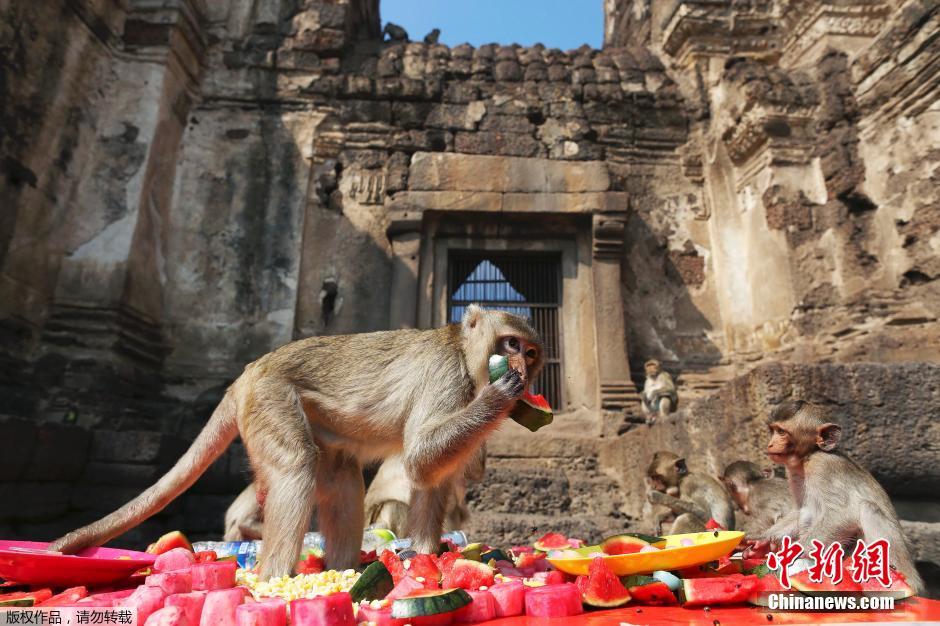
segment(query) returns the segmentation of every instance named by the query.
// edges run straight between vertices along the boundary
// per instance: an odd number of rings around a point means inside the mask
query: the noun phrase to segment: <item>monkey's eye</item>
[[[530,364],[536,360],[538,356],[538,351],[533,348],[531,348],[526,351],[526,357]]]
[[[504,349],[509,352],[514,354],[520,352],[520,344],[519,340],[515,337],[506,337],[503,342]]]

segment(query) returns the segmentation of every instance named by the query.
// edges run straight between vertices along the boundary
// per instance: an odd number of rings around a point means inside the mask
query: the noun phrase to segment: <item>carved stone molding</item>
[[[386,176],[385,170],[361,170],[352,174],[351,187],[352,196],[355,201],[361,204],[368,205],[383,204],[385,196]]]
[[[688,67],[701,57],[732,55],[776,59],[779,55],[779,38],[770,6],[757,2],[746,11],[738,9],[726,0],[687,0],[678,5],[663,31],[662,40],[663,49],[681,65]]]
[[[744,184],[763,168],[772,165],[809,163],[813,153],[813,144],[811,137],[814,108],[791,110],[780,107],[754,106],[736,123],[730,124],[722,134],[722,139],[732,162],[740,170],[736,179],[739,185]]]
[[[840,2],[813,0],[793,0],[786,11],[787,37],[782,47],[783,59],[786,64],[797,64],[812,61],[807,55],[815,46],[824,49],[830,46],[830,42],[818,45],[826,39],[844,37],[873,39],[880,33],[891,13],[891,7],[882,0],[854,0],[850,2]]]
[[[626,223],[626,212],[621,213],[597,213],[593,215],[592,233],[593,237],[593,255],[595,259],[618,259],[622,256]]]

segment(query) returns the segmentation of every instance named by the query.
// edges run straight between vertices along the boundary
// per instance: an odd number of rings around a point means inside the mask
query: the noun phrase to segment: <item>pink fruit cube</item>
[[[407,618],[393,618],[391,615],[391,603],[379,608],[374,608],[367,602],[360,603],[357,619],[360,624],[371,622],[378,626],[404,626],[412,621]]]
[[[199,626],[200,619],[206,596],[208,592],[202,591],[197,591],[188,593],[174,594],[166,598],[164,606],[179,606],[184,612],[186,622],[186,626]]]
[[[291,626],[355,626],[356,622],[353,612],[352,599],[346,591],[325,596],[321,596],[309,599],[301,599],[292,601],[290,605],[291,619]]]
[[[278,599],[273,599],[260,602],[243,604],[236,608],[236,626],[286,626],[287,606],[285,601]]]
[[[219,589],[208,592],[203,605],[199,626],[233,626],[236,622],[235,613],[237,607],[244,603],[246,590],[241,587],[227,589]]]
[[[488,621],[495,617],[495,605],[494,598],[488,590],[466,590],[472,599],[471,603],[455,612],[454,618],[454,622],[472,624]]]
[[[488,589],[494,600],[495,617],[508,617],[522,615],[524,610],[525,586],[522,581],[516,580],[511,580],[498,583]]]
[[[210,562],[193,565],[190,569],[192,580],[192,590],[214,590],[231,588],[235,586],[235,578],[237,566],[237,562],[233,561],[222,561],[220,562]]]
[[[186,621],[185,614],[182,608],[175,606],[162,608],[152,613],[147,619],[144,626],[186,626]]]
[[[154,572],[159,573],[186,569],[192,566],[195,562],[195,557],[192,552],[184,548],[175,548],[158,556],[155,561],[153,567]]]
[[[121,600],[117,600],[112,606],[119,606],[136,608],[137,614],[138,624],[144,623],[151,614],[161,608],[167,595],[160,587],[154,587],[145,585],[141,585],[129,596]]]
[[[410,577],[405,577],[400,580],[386,596],[385,599],[390,601],[408,596],[409,595],[416,591],[424,590],[425,588],[424,584],[417,581]]]
[[[561,583],[542,586],[528,589],[525,596],[525,607],[527,616],[536,617],[564,617],[581,614],[583,610],[580,593],[575,585],[571,583]]]
[[[156,574],[152,574],[146,577],[145,582],[145,586],[159,587],[168,595],[180,593],[187,593],[192,591],[192,578],[189,570],[177,570]]]

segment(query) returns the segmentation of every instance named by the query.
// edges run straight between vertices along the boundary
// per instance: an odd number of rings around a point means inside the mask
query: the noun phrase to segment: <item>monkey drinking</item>
[[[289,343],[249,364],[228,390],[201,433],[176,465],[155,484],[113,513],[56,541],[50,548],[68,553],[103,543],[129,530],[160,510],[192,485],[238,435],[244,442],[264,509],[261,577],[286,575],[292,571],[315,504],[326,543],[326,565],[341,569],[356,565],[364,520],[362,464],[400,454],[412,491],[407,527],[418,551],[429,552],[437,547],[451,487],[489,435],[501,424],[542,369],[544,353],[537,333],[522,317],[469,305],[461,322],[432,330],[400,330],[355,335],[313,337]],[[511,368],[491,383],[487,364],[493,353],[510,358]]]

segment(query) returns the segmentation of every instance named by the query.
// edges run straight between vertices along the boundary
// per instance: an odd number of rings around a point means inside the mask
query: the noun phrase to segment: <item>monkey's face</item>
[[[677,492],[680,480],[687,472],[685,460],[670,452],[656,452],[647,471],[647,476],[652,489],[666,493]]]
[[[794,453],[794,447],[790,432],[777,422],[769,424],[770,438],[767,448],[767,454],[772,461],[779,464],[784,464],[788,458]]]
[[[722,481],[736,504],[745,514],[750,514],[748,503],[749,487],[747,483],[737,478],[725,476]]]

